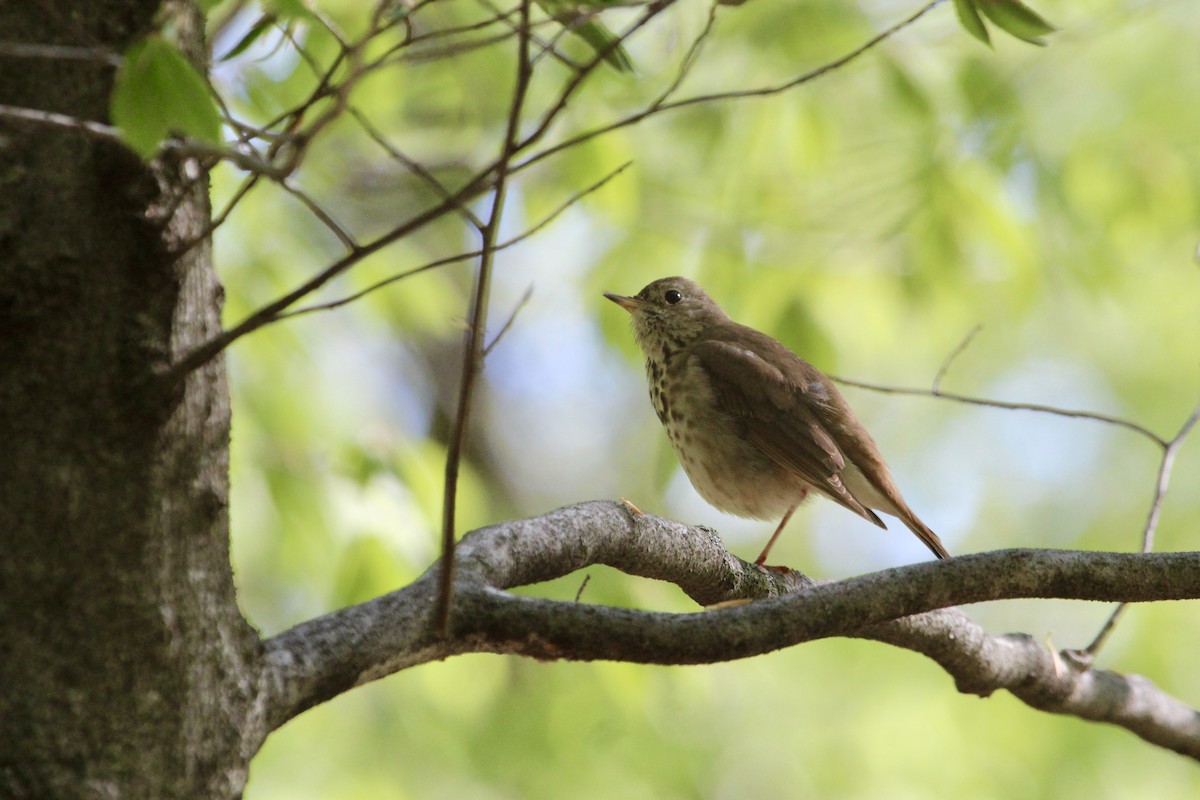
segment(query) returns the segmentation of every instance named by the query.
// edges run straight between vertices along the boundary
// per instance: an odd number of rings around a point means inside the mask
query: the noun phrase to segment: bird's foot
[[[626,506],[634,516],[642,516],[645,514],[631,502],[622,496],[619,501]]]

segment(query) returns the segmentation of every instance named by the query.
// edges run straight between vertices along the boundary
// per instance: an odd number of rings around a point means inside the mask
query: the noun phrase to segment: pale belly
[[[659,411],[677,456],[692,485],[705,500],[720,510],[739,516],[757,519],[778,520],[791,508],[803,500],[811,487],[808,483],[775,462],[738,434],[736,421],[716,408],[705,378],[697,369],[669,376],[666,394],[672,398],[670,406],[664,406],[661,398],[652,394],[652,400]],[[672,377],[676,380],[686,380],[688,391],[680,393],[669,383]]]

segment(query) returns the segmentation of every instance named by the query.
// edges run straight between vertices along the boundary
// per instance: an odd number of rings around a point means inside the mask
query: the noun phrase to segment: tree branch
[[[443,266],[482,257],[483,249],[477,249],[437,259],[418,266],[409,268],[377,281],[360,290],[331,301],[309,305],[292,311],[279,312],[273,321],[279,321],[319,311],[330,310],[341,307],[406,278]],[[493,254],[510,248],[535,235],[584,198],[600,189],[634,163],[629,160],[589,186],[574,193],[536,223],[511,238],[492,246]],[[485,227],[481,221],[480,229]]]
[[[933,389],[897,387],[856,380],[830,374],[831,379],[844,385],[885,394],[912,396],[931,397],[964,404],[1007,410],[1021,410],[1070,418],[1091,420],[1127,429],[1146,437],[1164,449],[1168,446],[1169,442],[1146,427],[1126,419],[1088,411],[1062,408],[1036,403],[1012,402],[965,395]]]
[[[514,158],[542,140],[586,80],[604,60],[601,52],[579,68],[546,109],[535,126],[512,148],[511,159],[499,158],[481,168],[457,190],[373,240],[363,243],[294,289],[257,309],[232,328],[218,333],[175,362],[167,371],[166,382],[175,383],[216,356],[238,339],[282,318],[286,310],[369,256],[463,206],[493,188],[501,168],[510,177],[554,155],[596,137],[633,124],[658,113],[695,104],[751,97],[762,97],[782,93],[844,66],[917,20],[941,0],[933,0],[921,9],[844,56],[778,85],[690,97],[668,102],[671,88],[647,108],[608,125],[578,134],[518,161]],[[351,77],[335,87],[332,75],[349,53],[342,49],[306,102],[260,127],[270,130],[282,125],[284,134],[268,149],[266,160],[273,164],[278,151],[285,143],[297,150],[280,168],[286,176],[298,167],[302,152],[327,121],[325,114],[302,132],[296,131],[304,111],[319,100],[337,94],[342,104],[351,82],[362,77],[363,68],[352,70]],[[643,27],[672,4],[661,1],[649,6],[621,36],[622,41]],[[367,43],[369,36],[353,47],[356,56]],[[256,173],[247,178],[247,190],[261,176]]]
[[[998,551],[897,568],[817,586],[799,573],[765,570],[729,554],[714,531],[645,515],[634,517],[622,503],[596,501],[474,531],[458,542],[453,619],[446,637],[438,639],[432,625],[439,566],[399,591],[296,626],[264,642],[268,677],[265,701],[272,728],[341,692],[408,667],[462,653],[487,652],[573,660],[603,659],[662,664],[700,664],[739,659],[830,636],[869,638],[926,654],[953,676],[960,691],[985,696],[1004,688],[1035,708],[1120,725],[1153,743],[1200,760],[1200,715],[1143,678],[1096,670],[1066,654],[1052,653],[1023,633],[992,637],[953,605],[1003,599],[1038,597],[1127,602],[1200,598],[1200,553],[1130,554],[1021,549]],[[670,614],[531,598],[508,593],[509,588],[549,580],[600,563],[633,575],[674,582],[701,605],[753,598],[756,602],[701,613]]]
[[[518,36],[516,77],[498,169],[490,214],[482,232],[481,254],[470,313],[469,331],[465,334],[463,360],[455,419],[448,442],[445,470],[442,524],[442,563],[445,569],[440,576],[436,615],[437,630],[441,636],[447,632],[452,606],[451,602],[455,564],[457,485],[475,383],[483,365],[490,294],[491,275],[499,230],[507,195],[508,170],[517,148],[517,137],[527,92],[532,75],[530,61],[529,0],[522,0]]]
[[[1143,530],[1141,552],[1150,552],[1153,548],[1154,538],[1161,515],[1161,511],[1169,486],[1172,472],[1178,452],[1200,417],[1200,404],[1198,404],[1182,425],[1173,439],[1165,445],[1155,483],[1155,491]],[[1080,658],[1093,659],[1098,652],[1122,616],[1126,607],[1123,603],[1116,607],[1091,643],[1076,655]]]
[[[528,157],[513,167],[513,172],[518,172],[560,152],[569,149],[589,140],[629,126],[661,113],[694,105],[752,98],[768,97],[784,93],[813,81],[848,64],[913,24],[943,0],[931,0],[908,17],[869,39],[863,44],[842,56],[781,83],[744,89],[704,94],[668,101],[673,92],[671,88],[648,106],[617,120],[571,136]],[[529,144],[542,135],[549,126],[549,122],[561,109],[555,106],[548,112],[545,123],[530,137]],[[652,7],[634,29],[643,24],[667,5]],[[575,88],[569,85],[560,98],[560,104],[564,106]]]

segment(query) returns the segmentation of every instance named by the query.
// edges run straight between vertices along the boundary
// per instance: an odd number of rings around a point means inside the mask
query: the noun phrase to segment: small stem
[[[1143,531],[1141,552],[1148,553],[1153,550],[1154,538],[1160,518],[1162,505],[1168,490],[1175,460],[1179,449],[1200,418],[1200,403],[1182,425],[1173,439],[1165,444],[1155,484],[1155,492]],[[1110,635],[1126,609],[1126,604],[1122,603],[1116,607],[1094,639],[1083,652],[1090,659],[1094,657]]]
[[[434,617],[436,634],[443,639],[448,633],[455,567],[455,516],[459,470],[475,382],[483,361],[490,282],[500,224],[506,195],[509,166],[519,149],[518,136],[521,114],[530,79],[529,42],[529,0],[522,0],[518,34],[518,60],[516,81],[501,156],[497,164],[497,173],[490,214],[482,235],[483,241],[470,318],[470,326],[466,336],[457,411],[448,446],[445,476],[442,535],[442,555]]]
[[[511,312],[508,318],[491,342],[486,345],[483,350],[483,356],[486,357],[512,327],[518,315],[532,297],[534,286],[530,284]]]
[[[929,397],[976,406],[1009,410],[1020,410],[1078,419],[1086,419],[1124,428],[1142,435],[1164,449],[1170,444],[1165,439],[1142,425],[1125,419],[1087,411],[1061,408],[1041,404],[993,400],[930,389],[889,386],[850,379],[834,375],[828,375],[833,380],[844,385],[886,394]]]
[[[973,340],[976,335],[982,330],[982,325],[977,324],[970,330],[959,344],[946,358],[936,374],[932,384],[932,393],[936,395],[941,393],[941,383],[955,359],[963,353]]]

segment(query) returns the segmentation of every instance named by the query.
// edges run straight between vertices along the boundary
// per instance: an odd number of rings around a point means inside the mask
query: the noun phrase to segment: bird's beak
[[[628,312],[632,314],[646,302],[636,297],[619,295],[614,293],[605,292],[604,296],[620,306]]]

